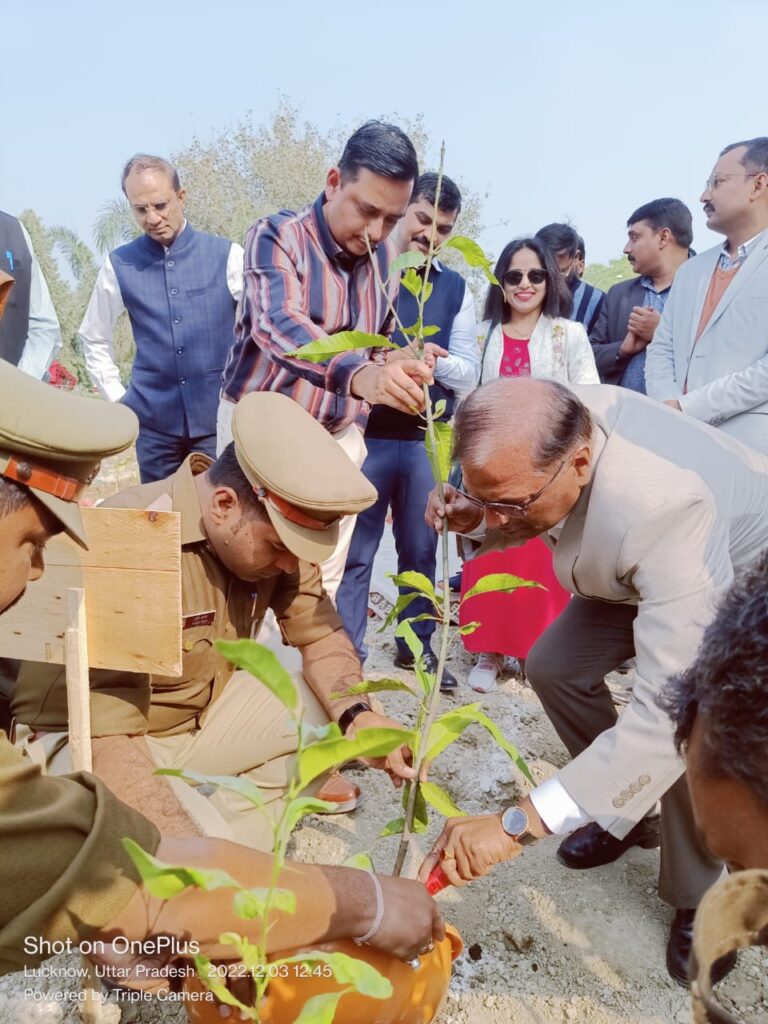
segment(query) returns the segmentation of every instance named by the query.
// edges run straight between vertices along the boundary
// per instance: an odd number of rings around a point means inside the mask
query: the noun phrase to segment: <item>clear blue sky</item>
[[[257,121],[266,120],[281,94],[298,107],[303,118],[323,128],[360,122],[368,117],[424,114],[432,139],[447,141],[447,171],[487,195],[482,242],[495,254],[511,236],[534,230],[547,221],[570,218],[586,238],[589,259],[602,262],[621,252],[626,218],[637,205],[662,195],[678,196],[694,209],[698,250],[718,240],[704,229],[697,199],[719,149],[728,142],[768,133],[765,66],[768,8],[766,0],[677,0],[552,2],[425,0],[337,0],[332,4],[254,0],[133,0],[119,5],[112,0],[28,0],[3,9],[1,79],[3,140],[0,156],[0,207],[13,214],[32,206],[48,224],[71,225],[90,242],[92,224],[102,202],[117,195],[120,164],[136,150],[167,153],[236,123],[250,110]]]

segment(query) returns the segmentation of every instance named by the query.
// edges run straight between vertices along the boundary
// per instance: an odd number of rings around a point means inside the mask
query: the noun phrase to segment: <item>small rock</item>
[[[488,995],[484,1001],[484,1006],[489,1007],[493,1007],[496,1003],[496,995]]]
[[[482,947],[479,943],[475,943],[469,947],[467,952],[469,956],[472,961],[479,961],[482,957],[483,952]]]

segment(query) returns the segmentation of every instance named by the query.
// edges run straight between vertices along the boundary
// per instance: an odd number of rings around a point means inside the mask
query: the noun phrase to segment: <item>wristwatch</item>
[[[512,806],[503,811],[501,815],[501,824],[504,831],[520,845],[530,845],[538,840],[531,830],[529,820],[525,811],[518,806]]]
[[[358,715],[372,711],[370,704],[363,702],[358,702],[345,710],[338,719],[338,725],[343,735],[346,735],[347,730]]]

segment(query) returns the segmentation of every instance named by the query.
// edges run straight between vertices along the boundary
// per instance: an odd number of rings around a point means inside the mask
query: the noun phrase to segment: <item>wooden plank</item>
[[[181,672],[181,573],[180,518],[178,513],[104,508],[82,509],[90,546],[86,552],[64,535],[52,539],[45,551],[46,570],[41,579],[29,585],[23,598],[0,618],[0,657],[65,664],[65,632],[67,625],[67,589],[80,587],[85,589],[88,644],[88,661],[91,667],[179,676]]]
[[[70,750],[74,772],[93,771],[92,759],[89,668],[87,658],[87,637],[85,591],[81,588],[69,588],[66,595],[67,600],[68,624],[65,631],[65,660]]]

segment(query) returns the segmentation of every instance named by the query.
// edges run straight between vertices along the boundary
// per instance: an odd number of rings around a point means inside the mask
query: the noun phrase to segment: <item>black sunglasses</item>
[[[534,268],[526,272],[517,269],[509,270],[502,275],[502,284],[515,287],[521,284],[525,276],[531,284],[536,285],[544,283],[548,277],[548,270],[541,268]]]
[[[534,494],[518,503],[506,503],[481,500],[469,494],[465,491],[457,488],[457,491],[470,501],[474,505],[482,510],[484,515],[489,511],[511,518],[518,517],[525,517],[528,510],[532,505],[554,481],[568,461],[567,455],[550,479]]]

